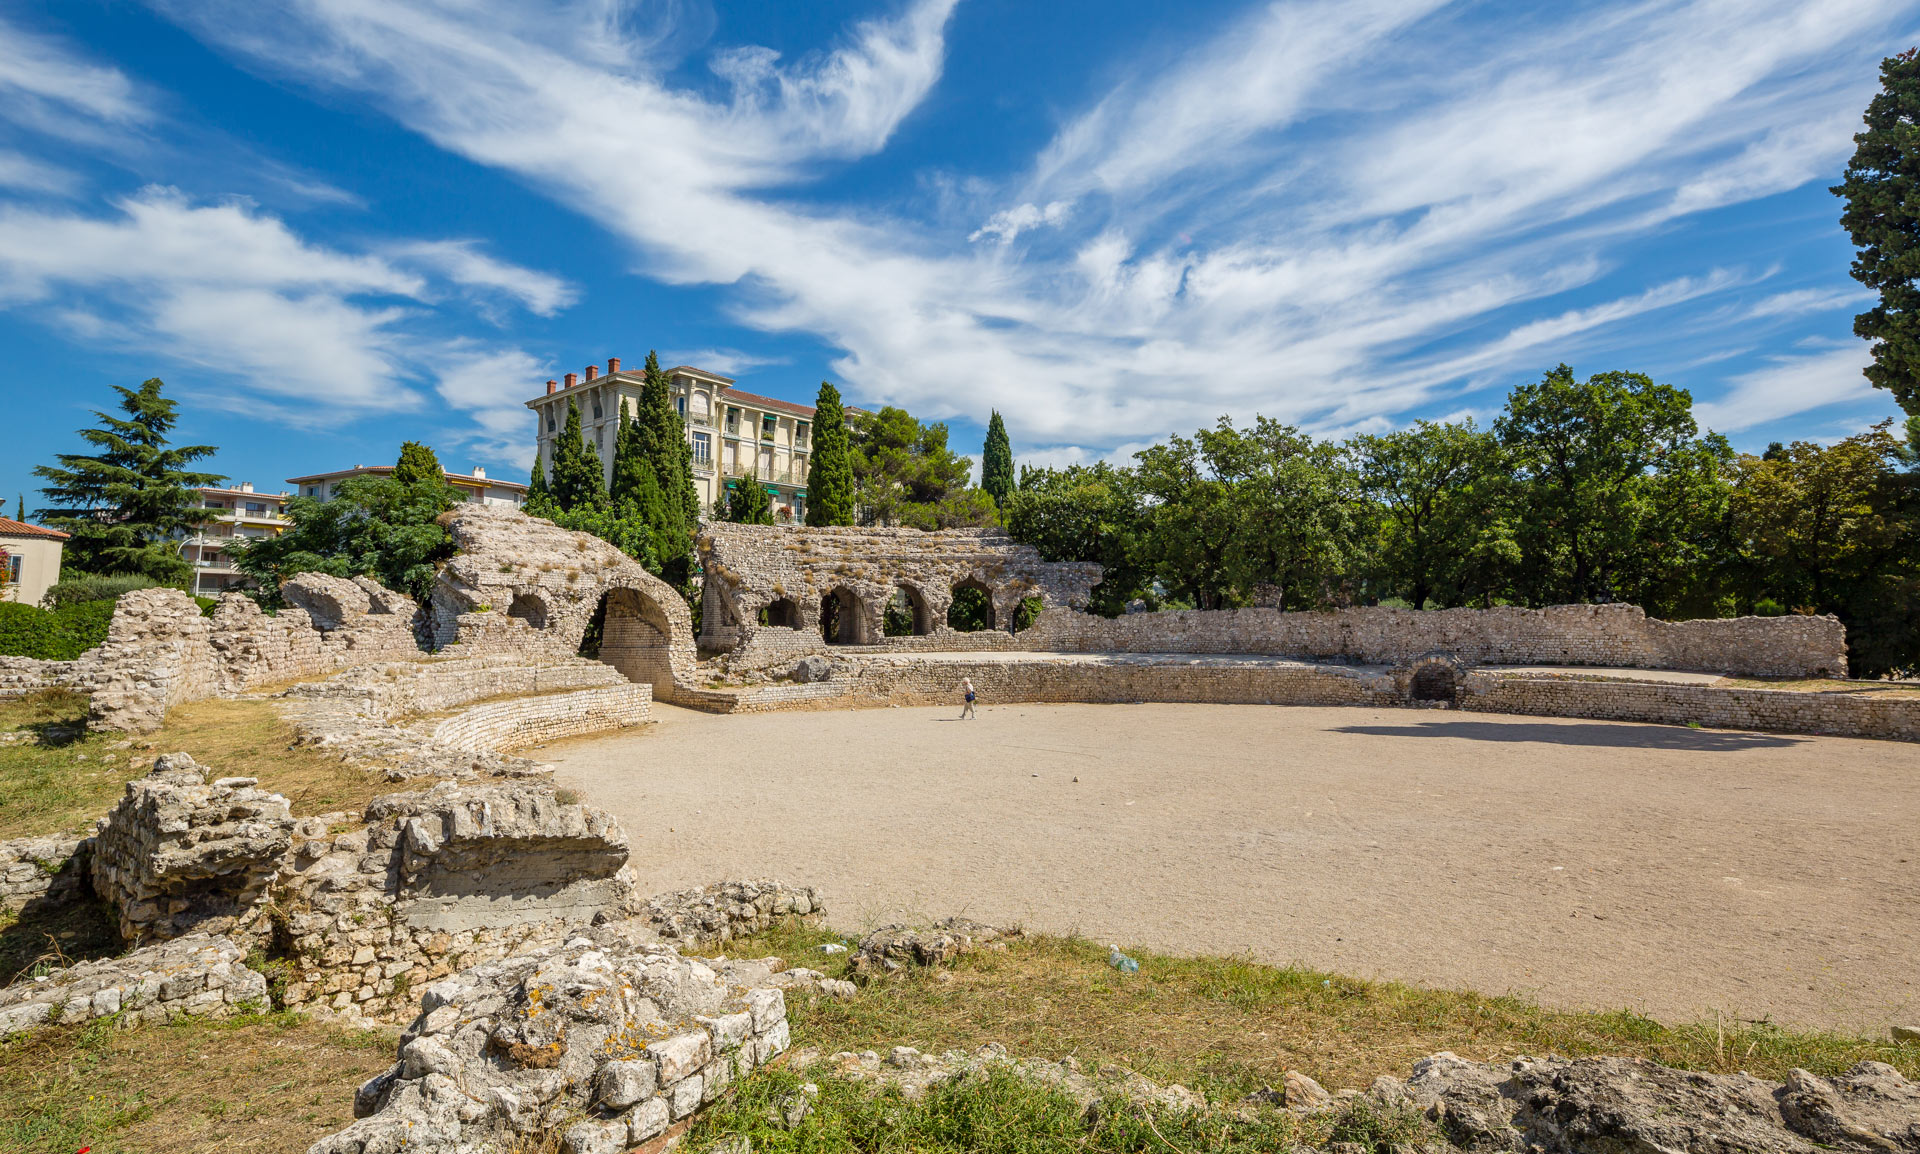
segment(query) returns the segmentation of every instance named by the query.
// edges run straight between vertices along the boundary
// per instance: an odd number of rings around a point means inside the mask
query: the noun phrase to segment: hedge
[[[64,606],[52,611],[12,602],[0,603],[0,656],[20,656],[49,660],[71,660],[104,642],[116,602],[112,600],[98,600]]]

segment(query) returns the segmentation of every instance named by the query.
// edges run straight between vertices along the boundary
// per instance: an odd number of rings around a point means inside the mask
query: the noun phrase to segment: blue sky
[[[1566,360],[1581,373],[1632,368],[1693,391],[1700,419],[1742,446],[1843,436],[1895,411],[1858,373],[1867,356],[1850,323],[1863,304],[1832,194],[1882,57],[1920,40],[1920,0],[1717,0],[1562,4],[1410,0],[1142,3],[1131,0],[907,0],[809,5],[600,0],[514,4],[464,0],[0,0],[0,348],[9,422],[0,488],[11,499],[118,385],[160,375],[184,404],[180,438],[219,444],[216,470],[273,489],[288,476],[392,459],[401,439],[427,439],[449,467],[525,477],[534,425],[521,405],[551,376],[647,351],[736,376],[744,389],[808,402],[824,378],[855,400],[951,421],[956,445],[975,454],[989,409],[1006,414],[1019,460],[1054,463],[1124,455],[1169,433],[1261,411],[1330,435],[1496,410],[1508,388]]]

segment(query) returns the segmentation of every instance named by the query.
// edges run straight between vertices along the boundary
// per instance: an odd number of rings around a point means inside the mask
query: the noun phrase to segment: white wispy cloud
[[[457,285],[498,293],[516,300],[529,311],[541,316],[552,316],[579,300],[579,291],[574,285],[558,277],[497,260],[480,251],[478,241],[413,242],[393,247],[389,254],[400,262],[418,264],[437,271]]]
[[[120,70],[90,62],[55,39],[34,33],[0,17],[0,107],[8,120],[56,131],[71,127],[76,116],[90,121],[123,125],[139,124],[152,118],[150,99]]]
[[[281,398],[274,412],[283,419],[314,424],[354,413],[412,409],[421,403],[415,383],[442,373],[416,323],[431,319],[430,300],[450,285],[511,286],[529,304],[552,304],[565,295],[554,278],[489,259],[461,246],[396,245],[421,271],[390,254],[348,252],[304,240],[283,221],[241,203],[203,204],[169,188],[150,188],[116,201],[110,214],[0,206],[0,307],[36,309],[79,338],[135,347],[239,381],[263,399]],[[498,426],[498,389],[490,387],[447,397],[490,432]]]
[[[1866,398],[1874,392],[1861,372],[1870,359],[1864,343],[1849,343],[1808,353],[1775,358],[1766,367],[1732,377],[1726,394],[1695,406],[1696,417],[1703,427],[1725,432],[1739,432],[1791,416]]]
[[[749,44],[715,56],[724,97],[669,85],[647,62],[641,38],[591,4],[533,21],[517,10],[422,0],[303,0],[299,5],[200,0],[165,5],[181,22],[266,71],[357,92],[444,148],[520,177],[632,243],[640,270],[667,282],[739,285],[735,314],[750,326],[811,332],[845,351],[834,367],[855,394],[939,415],[997,407],[1019,413],[1024,445],[1113,445],[1256,409],[1323,428],[1360,427],[1520,366],[1532,371],[1548,345],[1705,300],[1744,281],[1706,267],[1520,325],[1501,319],[1618,268],[1615,246],[1644,239],[1682,215],[1798,187],[1842,157],[1878,57],[1913,0],[1663,0],[1571,6],[1497,24],[1436,0],[1275,0],[1224,24],[1213,37],[1123,83],[1066,121],[1022,176],[988,192],[967,226],[906,216],[886,205],[810,206],[800,190],[832,165],[880,151],[942,75],[952,0],[910,0],[893,16],[854,23],[832,48],[790,62]]]

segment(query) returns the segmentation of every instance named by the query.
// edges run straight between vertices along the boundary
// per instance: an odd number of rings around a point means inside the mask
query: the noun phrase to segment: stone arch
[[[845,586],[836,586],[823,596],[820,607],[820,622],[823,639],[829,644],[844,645],[868,644],[868,610],[865,601],[851,589]]]
[[[998,614],[992,589],[980,577],[969,575],[956,580],[952,585],[947,620],[949,627],[961,632],[990,631],[997,628]]]
[[[508,616],[525,622],[533,630],[545,630],[549,627],[550,609],[545,597],[533,592],[515,594],[508,609]]]
[[[631,681],[671,687],[673,683],[672,646],[673,631],[670,617],[659,603],[641,589],[618,586],[606,590],[593,619],[600,624],[597,656],[599,660],[616,668]]]
[[[1455,702],[1458,686],[1459,662],[1448,654],[1427,654],[1413,661],[1408,667],[1407,692],[1408,699],[1413,702]]]
[[[783,596],[776,599],[767,605],[761,612],[763,626],[796,629],[802,628],[802,616],[799,604],[792,598]]]
[[[895,585],[887,606],[886,617],[888,622],[884,630],[889,636],[912,635],[925,635],[932,632],[934,627],[934,617],[925,594],[914,584],[900,580]],[[904,601],[905,630],[896,630],[894,623],[898,613],[898,606]]]

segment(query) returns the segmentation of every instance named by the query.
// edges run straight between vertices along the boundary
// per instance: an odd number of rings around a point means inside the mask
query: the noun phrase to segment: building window
[[[725,431],[730,434],[737,434],[740,414],[740,410],[733,407],[727,407],[725,415]]]
[[[687,400],[685,396],[680,396],[675,399],[676,410],[680,417],[685,420],[687,416]]]
[[[801,421],[796,423],[795,438],[795,445],[800,448],[806,448],[810,431],[809,422]]]
[[[692,436],[692,455],[694,463],[703,465],[711,463],[711,438],[709,434],[702,432],[694,432]]]
[[[778,420],[772,415],[763,415],[760,435],[762,440],[770,441],[774,439]]]
[[[708,398],[705,394],[693,394],[691,401],[691,410],[695,419],[704,423],[710,415],[710,406]]]
[[[23,557],[18,554],[9,554],[8,559],[8,574],[7,579],[9,583],[16,584],[20,583],[23,561]]]
[[[546,429],[549,433],[553,433],[556,428],[554,413],[552,407],[548,407],[545,411],[545,419]]]
[[[594,420],[599,420],[603,418],[602,406],[600,396],[596,394],[592,399],[592,412]]]

